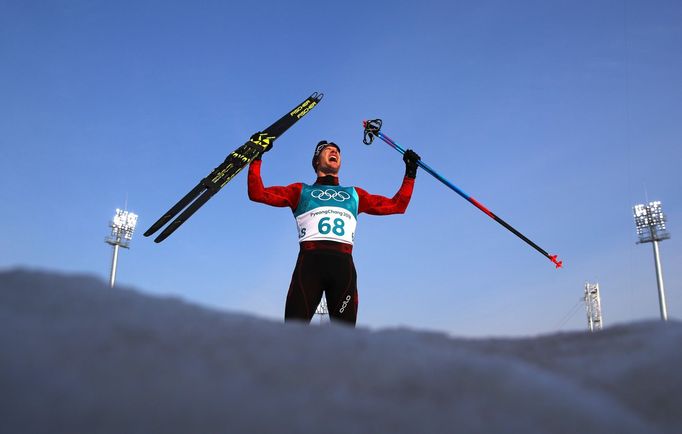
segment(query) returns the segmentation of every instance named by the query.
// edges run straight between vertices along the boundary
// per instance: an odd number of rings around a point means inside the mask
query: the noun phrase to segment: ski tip
[[[320,92],[313,92],[315,93],[311,94],[309,98],[314,100],[317,102],[318,102],[324,97],[324,93]]]
[[[169,226],[157,236],[154,240],[154,242],[158,244],[159,243],[165,240],[174,230],[169,230]]]
[[[557,269],[562,268],[563,266],[563,261],[558,260],[558,255],[550,255],[549,258],[555,265]]]

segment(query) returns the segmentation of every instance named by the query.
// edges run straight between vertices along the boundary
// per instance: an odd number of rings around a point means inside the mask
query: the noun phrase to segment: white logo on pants
[[[348,295],[345,299],[339,312],[342,313],[346,310],[345,309],[350,301],[351,299],[351,295]]]

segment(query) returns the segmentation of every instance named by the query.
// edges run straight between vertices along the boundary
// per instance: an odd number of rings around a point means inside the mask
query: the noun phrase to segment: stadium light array
[[[662,210],[662,205],[660,201],[654,201],[647,204],[638,204],[633,207],[633,212],[637,233],[639,239],[638,244],[647,243],[652,243],[653,245],[659,300],[661,319],[667,321],[668,317],[664,286],[661,266],[658,242],[670,238],[666,225],[666,218]]]
[[[116,212],[110,224],[111,230],[110,236],[105,239],[105,242],[113,246],[113,254],[110,278],[110,287],[114,286],[116,275],[119,247],[129,248],[130,243],[137,223],[138,217],[137,215],[126,210],[116,209]]]

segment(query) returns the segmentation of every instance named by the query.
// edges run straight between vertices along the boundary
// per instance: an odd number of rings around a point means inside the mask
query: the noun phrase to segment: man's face
[[[317,169],[328,176],[330,174],[334,175],[338,174],[338,172],[341,166],[341,157],[340,153],[336,147],[332,146],[326,146],[321,152],[319,156],[318,164]]]

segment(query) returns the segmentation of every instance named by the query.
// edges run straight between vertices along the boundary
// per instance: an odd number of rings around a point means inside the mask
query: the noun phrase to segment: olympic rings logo
[[[322,190],[316,189],[311,192],[312,197],[322,201],[327,201],[332,199],[338,202],[343,202],[351,198],[351,195],[344,191],[338,191],[331,189]]]

